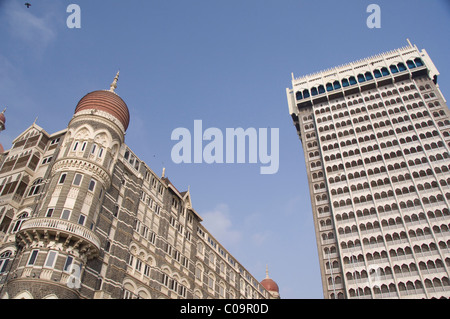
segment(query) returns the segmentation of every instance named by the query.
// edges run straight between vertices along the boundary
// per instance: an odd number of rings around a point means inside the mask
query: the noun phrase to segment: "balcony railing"
[[[78,224],[73,223],[69,221],[55,218],[33,218],[23,222],[20,231],[25,231],[31,229],[35,230],[40,229],[52,231],[59,231],[70,234],[70,235],[74,235],[89,242],[94,245],[96,249],[100,249],[100,241],[94,232],[83,226]]]

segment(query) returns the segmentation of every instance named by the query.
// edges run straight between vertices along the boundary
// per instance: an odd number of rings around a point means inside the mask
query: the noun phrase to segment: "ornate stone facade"
[[[127,106],[114,91],[117,82],[118,74],[109,91],[95,91],[85,96],[65,130],[50,135],[35,123],[14,140],[12,148],[1,155],[0,184],[0,298],[266,298],[273,298],[272,294],[241,265],[202,225],[202,219],[192,207],[189,191],[180,192],[167,178],[158,176],[124,144],[124,136],[129,120]]]

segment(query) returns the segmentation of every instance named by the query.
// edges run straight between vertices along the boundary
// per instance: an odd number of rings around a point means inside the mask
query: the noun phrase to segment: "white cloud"
[[[263,232],[258,232],[253,234],[251,238],[252,238],[252,242],[257,246],[260,246],[264,244],[268,240],[271,235],[271,232],[267,230]]]
[[[47,11],[46,15],[42,17],[35,16],[32,10],[26,8],[21,2],[13,1],[8,3],[5,9],[6,17],[9,27],[10,34],[17,39],[20,40],[33,50],[33,54],[42,54],[47,47],[56,37],[55,27],[53,24],[54,18],[54,14],[52,10]]]
[[[215,209],[201,214],[203,219],[203,224],[210,233],[225,247],[238,244],[242,238],[242,234],[238,231],[233,228],[228,206],[225,204],[219,204]]]
[[[6,92],[12,89],[12,85],[16,79],[17,77],[17,70],[11,62],[4,56],[0,54],[0,87],[6,90],[4,91]]]

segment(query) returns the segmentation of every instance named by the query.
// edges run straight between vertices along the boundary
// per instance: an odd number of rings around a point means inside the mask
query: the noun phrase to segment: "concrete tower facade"
[[[408,41],[409,45],[405,47],[306,76],[292,79],[292,88],[287,89],[289,109],[304,151],[322,278],[324,298],[450,298],[450,211],[450,151],[450,113],[437,82],[438,71],[425,50],[420,51]]]

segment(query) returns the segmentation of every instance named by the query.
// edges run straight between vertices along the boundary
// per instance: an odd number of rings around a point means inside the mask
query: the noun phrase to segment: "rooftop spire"
[[[268,265],[266,263],[266,279],[269,279],[268,269]]]
[[[116,75],[113,81],[110,86],[110,90],[108,90],[114,93],[114,91],[117,87],[117,83],[119,78],[119,74],[120,70],[119,70]]]
[[[406,39],[410,47],[413,47],[412,43],[410,41],[408,37],[407,39]]]

